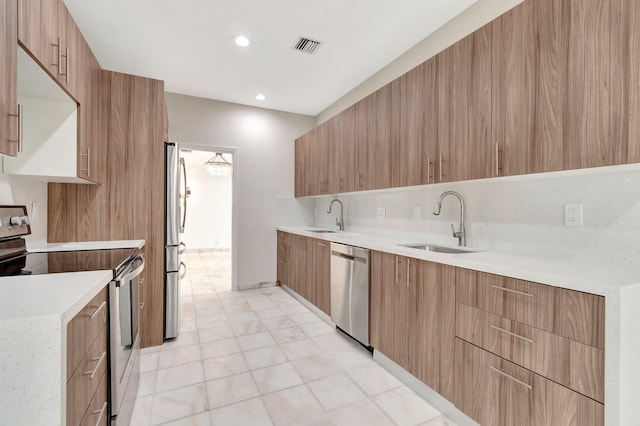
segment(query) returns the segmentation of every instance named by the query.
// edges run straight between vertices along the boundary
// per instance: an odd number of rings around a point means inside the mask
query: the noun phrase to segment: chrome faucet
[[[454,238],[458,238],[458,246],[466,246],[466,237],[464,221],[464,210],[465,210],[463,197],[458,193],[454,191],[447,191],[442,193],[439,199],[435,205],[433,212],[434,215],[439,216],[441,210],[442,202],[447,196],[451,195],[456,197],[460,202],[460,222],[458,231],[453,230],[455,225],[451,224],[452,233]]]
[[[340,218],[336,218],[336,225],[339,227],[340,231],[344,231],[344,221],[343,214],[344,208],[342,202],[338,199],[333,199],[330,204],[328,209],[327,212],[329,214],[331,213],[333,204],[336,202],[340,205],[340,210],[341,208],[340,214]]]

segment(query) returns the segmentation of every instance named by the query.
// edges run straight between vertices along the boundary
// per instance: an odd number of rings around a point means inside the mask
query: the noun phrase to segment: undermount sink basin
[[[461,247],[457,248],[443,246],[432,244],[420,243],[418,244],[401,244],[400,246],[422,250],[442,253],[453,254],[474,253],[478,251]]]
[[[319,233],[336,233],[339,231],[331,230],[326,230],[310,229],[305,230],[308,232]]]

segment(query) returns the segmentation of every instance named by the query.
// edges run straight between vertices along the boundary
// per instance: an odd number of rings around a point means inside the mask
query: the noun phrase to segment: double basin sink
[[[427,243],[415,243],[413,244],[399,244],[399,246],[421,250],[441,253],[452,254],[460,254],[475,253],[479,251],[475,250],[461,247],[450,247]],[[305,231],[316,233],[336,233],[339,231],[332,230],[312,229],[308,229]]]

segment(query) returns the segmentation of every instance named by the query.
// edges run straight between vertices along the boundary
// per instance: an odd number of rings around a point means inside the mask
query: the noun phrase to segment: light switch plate
[[[419,206],[414,206],[413,209],[413,220],[417,220],[415,221],[421,220],[421,207]]]
[[[384,207],[377,207],[377,218],[380,219],[385,219],[386,215],[386,208]]]
[[[572,204],[565,204],[564,209],[565,217],[564,221],[566,227],[583,227],[583,205],[580,203],[574,203]]]

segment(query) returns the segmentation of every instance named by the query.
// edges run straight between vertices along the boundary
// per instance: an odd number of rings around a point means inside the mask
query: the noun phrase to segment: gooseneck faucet
[[[336,225],[339,227],[340,231],[344,231],[344,220],[343,216],[344,208],[342,202],[338,199],[333,199],[330,204],[328,209],[327,212],[329,214],[331,213],[333,204],[336,202],[340,205],[340,218],[336,218]]]
[[[460,202],[460,219],[459,228],[457,232],[454,230],[454,226],[455,225],[451,224],[452,233],[454,238],[458,238],[458,246],[466,246],[466,237],[464,221],[464,211],[465,209],[463,197],[457,192],[453,191],[447,191],[442,193],[439,199],[436,203],[433,212],[433,214],[437,216],[440,215],[441,208],[443,200],[448,196],[455,196]]]

